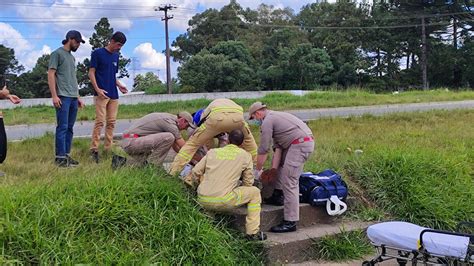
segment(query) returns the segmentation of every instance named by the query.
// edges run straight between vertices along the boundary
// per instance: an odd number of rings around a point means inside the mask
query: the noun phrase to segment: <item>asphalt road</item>
[[[329,108],[298,110],[292,110],[286,111],[295,115],[303,120],[313,120],[326,117],[338,117],[361,116],[366,114],[377,115],[383,115],[392,113],[428,111],[433,110],[473,109],[474,109],[474,100],[467,100],[465,101],[439,102],[420,103],[400,104],[365,106],[349,107]],[[6,126],[6,132],[9,140],[19,140],[43,136],[48,132],[54,133],[55,129],[55,124],[34,124],[32,125],[24,125]],[[79,121],[75,123],[74,132],[75,137],[87,137],[91,135],[94,124],[94,121]],[[126,120],[118,120],[116,126],[115,133],[119,135],[130,126],[133,120],[128,119]],[[7,125],[9,121],[5,121]]]

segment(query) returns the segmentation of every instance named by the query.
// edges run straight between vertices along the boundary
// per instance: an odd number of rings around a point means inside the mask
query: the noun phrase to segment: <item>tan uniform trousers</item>
[[[236,188],[228,194],[222,197],[209,197],[198,195],[198,201],[201,206],[206,209],[214,211],[223,212],[227,212],[240,206],[247,204],[246,229],[246,234],[251,235],[255,234],[259,232],[260,224],[261,201],[260,190],[256,187],[241,186]]]
[[[118,99],[108,99],[103,97],[95,96],[94,99],[96,110],[96,116],[94,128],[92,134],[92,139],[90,149],[91,150],[97,151],[99,146],[100,138],[101,131],[105,123],[105,129],[104,150],[110,150],[112,145],[113,137],[113,132],[115,127],[118,108],[119,103]]]
[[[168,153],[172,146],[175,141],[175,138],[172,133],[167,132],[163,132],[136,138],[129,138],[123,139],[121,145],[124,151],[131,157],[130,160],[127,160],[127,164],[133,166],[140,166],[147,162],[153,164],[157,166],[161,166]]]
[[[242,113],[234,112],[218,112],[209,116],[206,120],[194,133],[180,150],[173,162],[169,174],[174,175],[178,173],[183,169],[184,165],[190,161],[198,149],[219,134],[225,132],[229,132],[235,129],[241,129],[244,134],[244,141],[242,145],[242,148],[251,154],[253,159],[256,160],[257,149],[257,145],[248,125],[244,120]]]
[[[310,156],[314,150],[314,141],[296,144],[292,144],[288,149],[284,151],[284,158],[282,158],[283,165],[279,168],[279,175],[274,188],[283,190],[284,200],[284,220],[289,221],[299,221],[299,178],[303,170],[304,164]]]

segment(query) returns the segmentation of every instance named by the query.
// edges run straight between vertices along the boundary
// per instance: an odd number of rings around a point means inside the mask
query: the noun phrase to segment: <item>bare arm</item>
[[[94,89],[98,95],[99,96],[106,98],[108,98],[107,93],[107,91],[103,90],[98,87],[97,81],[95,75],[96,69],[94,68],[89,68],[89,70],[88,75],[92,85]]]
[[[178,153],[182,146],[183,147],[185,144],[185,142],[183,138],[178,138],[180,139],[176,139],[172,146],[173,150],[177,153]]]
[[[256,170],[262,170],[264,164],[267,158],[268,154],[266,153],[264,154],[259,154],[257,155]]]
[[[117,78],[116,81],[116,85],[123,94],[129,93],[128,92],[128,90],[125,85],[123,85]]]
[[[275,169],[277,169],[279,166],[281,161],[282,153],[282,149],[280,148],[276,148],[273,154],[272,165],[271,167]]]
[[[56,74],[56,69],[51,68],[49,69],[48,70],[48,84],[51,95],[52,96],[53,104],[56,108],[60,108],[61,106],[61,101],[57,94],[56,85],[56,79],[55,72]]]

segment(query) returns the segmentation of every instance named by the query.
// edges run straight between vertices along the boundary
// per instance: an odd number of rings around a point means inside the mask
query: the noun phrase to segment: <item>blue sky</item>
[[[8,47],[14,48],[18,59],[27,69],[31,69],[39,56],[52,51],[61,46],[61,41],[68,30],[73,29],[79,30],[85,38],[89,38],[94,31],[93,27],[101,17],[108,17],[112,27],[116,30],[123,31],[127,36],[128,40],[122,51],[125,57],[135,58],[135,74],[151,71],[159,74],[160,78],[164,81],[165,71],[165,57],[162,52],[165,48],[165,41],[164,22],[160,21],[164,13],[154,11],[154,7],[170,3],[178,7],[169,13],[175,17],[169,22],[170,30],[170,44],[180,34],[186,32],[188,20],[197,13],[209,8],[220,8],[229,3],[229,0],[183,0],[179,3],[152,0],[132,1],[108,0],[63,0],[59,1],[47,0],[0,0],[0,43]],[[262,3],[278,8],[289,7],[298,12],[302,6],[316,1],[302,0],[267,0],[259,2],[248,0],[237,1],[245,8],[249,7],[254,9]],[[87,42],[79,48],[75,55],[79,62],[90,56],[91,48]],[[172,62],[172,76],[176,75],[177,64]],[[131,85],[131,80],[125,80],[126,84]]]

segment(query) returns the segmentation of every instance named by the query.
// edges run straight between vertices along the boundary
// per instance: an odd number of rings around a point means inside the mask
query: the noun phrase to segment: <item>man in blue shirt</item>
[[[92,135],[92,139],[90,149],[91,153],[91,157],[97,164],[99,160],[98,146],[99,146],[101,130],[106,125],[105,131],[104,150],[109,151],[112,145],[113,135],[118,109],[118,93],[117,88],[124,94],[128,92],[126,87],[116,79],[116,75],[119,69],[119,52],[126,41],[126,36],[121,32],[115,32],[106,47],[97,49],[92,52],[89,72],[89,76],[94,90],[94,100],[96,108],[96,115],[95,124]]]

